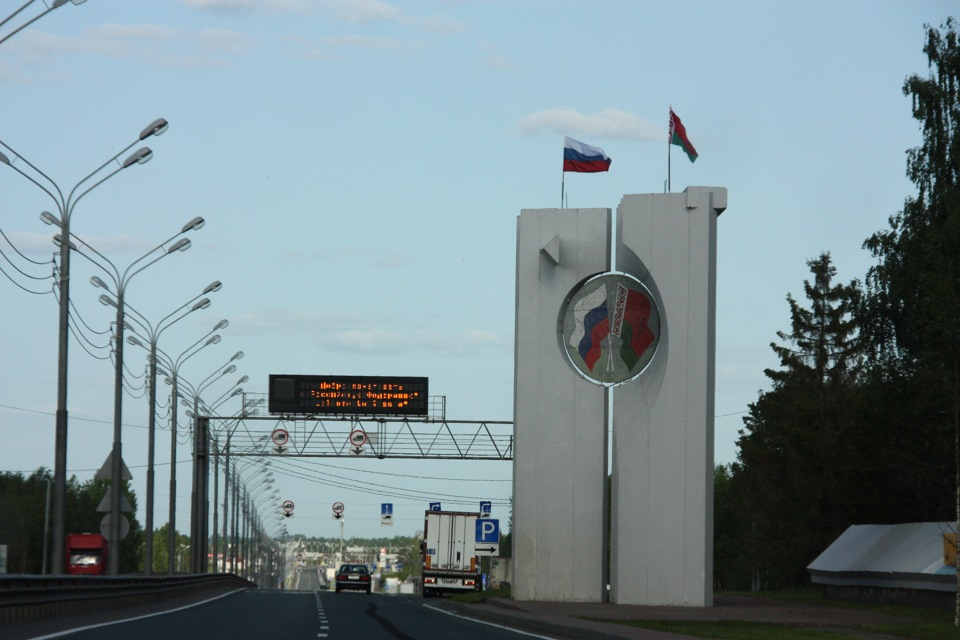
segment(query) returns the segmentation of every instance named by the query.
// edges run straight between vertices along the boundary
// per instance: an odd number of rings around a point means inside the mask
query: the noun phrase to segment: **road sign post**
[[[386,526],[393,526],[393,503],[381,503],[381,525]]]
[[[499,519],[482,518],[476,520],[476,529],[475,533],[476,551],[477,555],[495,556],[499,555]]]

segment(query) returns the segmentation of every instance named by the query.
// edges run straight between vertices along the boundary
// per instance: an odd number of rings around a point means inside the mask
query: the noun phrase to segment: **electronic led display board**
[[[292,375],[270,375],[268,409],[270,413],[283,414],[374,415],[417,415],[426,416],[428,412],[428,378],[422,377]]]

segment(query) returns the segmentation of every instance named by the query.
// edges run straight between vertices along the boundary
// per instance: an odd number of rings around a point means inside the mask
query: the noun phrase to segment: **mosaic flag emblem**
[[[627,381],[640,374],[652,360],[659,342],[660,321],[659,312],[653,297],[643,284],[628,275],[608,273],[589,280],[571,294],[562,313],[562,328],[567,355],[572,365],[588,378],[602,384],[616,384]]]

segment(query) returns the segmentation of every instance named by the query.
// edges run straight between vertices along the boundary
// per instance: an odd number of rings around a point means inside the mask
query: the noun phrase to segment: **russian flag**
[[[609,171],[611,160],[601,148],[588,145],[568,137],[564,138],[564,149],[563,172],[579,172],[588,173]]]
[[[602,342],[607,336],[609,332],[609,323],[606,286],[602,285],[594,291],[580,299],[574,306],[574,314],[575,328],[570,337],[569,343],[576,349],[587,366],[592,371],[601,354]]]

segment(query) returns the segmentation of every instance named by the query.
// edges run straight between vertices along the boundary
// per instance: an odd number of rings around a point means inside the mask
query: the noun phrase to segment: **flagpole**
[[[563,204],[565,187],[565,172],[562,172],[561,194],[561,204],[560,208],[562,209],[564,208]]]
[[[671,190],[671,142],[668,138],[668,171],[667,190],[668,194]]]
[[[667,191],[669,193],[671,189],[671,154],[672,136],[673,114],[671,104],[669,111],[668,136],[668,168]]]

